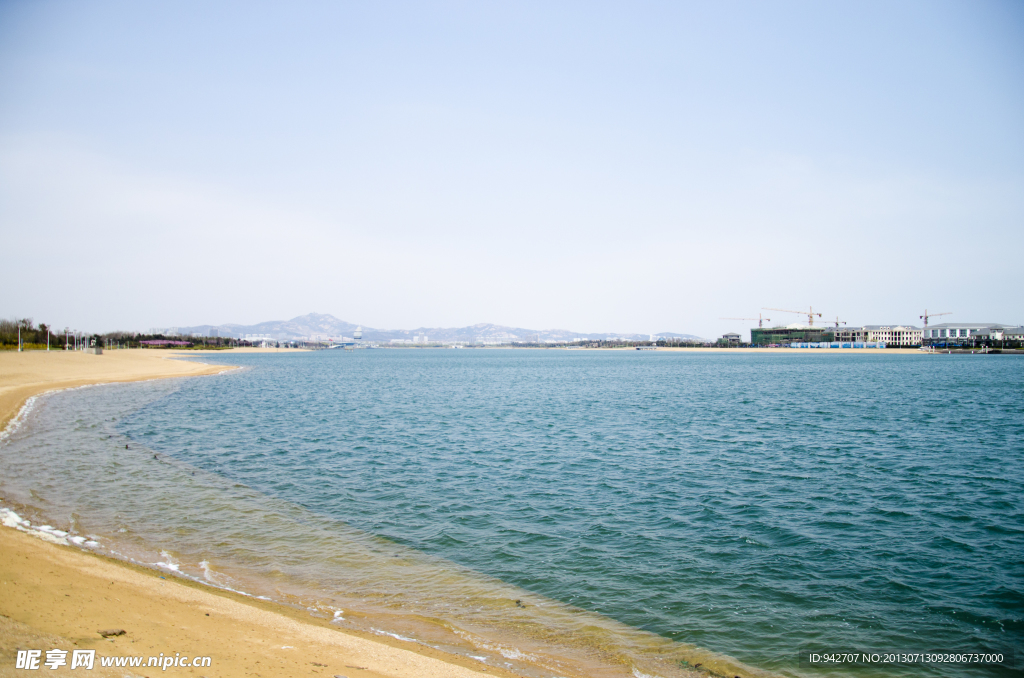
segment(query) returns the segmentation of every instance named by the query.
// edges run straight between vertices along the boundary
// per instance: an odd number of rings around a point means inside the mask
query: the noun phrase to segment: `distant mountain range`
[[[580,339],[604,340],[617,338],[632,341],[650,340],[651,334],[583,332],[561,329],[537,330],[484,323],[460,328],[420,328],[408,330],[390,330],[361,326],[364,341],[387,342],[394,340],[423,340],[424,336],[431,342],[481,342],[487,344],[518,342],[562,342]],[[155,334],[176,335],[220,336],[237,338],[252,335],[267,336],[276,340],[333,339],[351,338],[359,326],[336,318],[328,314],[309,313],[286,321],[268,321],[252,325],[227,324],[184,327],[154,328],[151,332]],[[669,332],[653,335],[660,338],[673,338],[701,341],[699,336]]]

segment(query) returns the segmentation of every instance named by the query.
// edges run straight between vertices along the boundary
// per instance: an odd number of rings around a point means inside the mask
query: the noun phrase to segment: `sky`
[[[761,309],[813,309],[848,324],[914,323],[924,311],[953,313],[945,321],[1024,323],[1024,3],[1016,1],[790,2],[628,2],[68,2],[0,0],[0,314],[96,332],[278,320],[316,311],[377,328],[455,327],[484,322],[538,329],[563,328],[584,332],[680,332],[709,337],[749,328],[760,311],[775,324],[801,321],[801,315]]]

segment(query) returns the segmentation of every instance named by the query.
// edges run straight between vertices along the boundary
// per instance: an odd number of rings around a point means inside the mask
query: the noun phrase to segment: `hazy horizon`
[[[459,327],[480,323],[586,332],[689,333],[711,338],[756,324],[719,317],[756,317],[763,307],[815,310],[853,325],[919,322],[924,310],[954,312],[942,320],[1024,323],[1018,271],[1024,228],[1024,5],[1014,2],[704,3],[377,3],[373,5],[181,3],[169,6],[100,1],[83,3],[6,3],[0,6],[0,263],[7,274],[0,314],[99,331],[288,319],[313,310],[378,328]],[[763,311],[776,324],[799,322],[801,316]]]

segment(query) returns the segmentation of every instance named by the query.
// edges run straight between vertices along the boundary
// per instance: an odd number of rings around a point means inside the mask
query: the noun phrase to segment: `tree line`
[[[44,323],[34,324],[31,318],[25,319],[0,319],[0,346],[17,346],[19,339],[19,331],[22,344],[28,347],[46,346],[48,334],[51,348],[55,348],[58,344],[63,345],[63,334],[59,335],[55,334],[52,328]]]
[[[0,349],[10,350],[18,347],[19,337],[23,348],[30,350],[46,348],[48,339],[50,350],[64,350],[66,341],[73,348],[75,344],[74,338],[67,338],[62,328],[55,328],[45,323],[35,324],[31,317],[21,319],[0,319]],[[186,340],[194,347],[225,347],[238,345],[239,341],[226,337],[193,337],[167,336],[163,334],[146,334],[134,332],[116,331],[103,334],[79,334],[87,346],[93,344],[100,347],[116,346],[124,348],[138,348],[144,345],[140,342],[152,340]]]

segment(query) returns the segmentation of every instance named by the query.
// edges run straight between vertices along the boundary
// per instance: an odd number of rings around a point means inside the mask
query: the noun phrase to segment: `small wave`
[[[180,573],[180,568],[179,564],[175,562],[172,556],[166,551],[161,551],[160,555],[167,560],[164,561],[153,563],[155,566],[164,568],[175,573]]]
[[[219,588],[227,588],[224,581],[226,577],[213,571],[208,560],[203,560],[198,564],[202,571],[205,582]]]
[[[398,634],[371,627],[371,631],[376,634],[381,635],[392,637],[399,640],[407,642],[417,642],[415,639]]]
[[[37,402],[38,396],[32,396],[26,400],[18,412],[8,423],[4,430],[0,432],[0,443],[11,436],[19,429],[26,419],[28,415],[32,410]]]
[[[523,652],[517,648],[496,643],[488,642],[479,637],[457,628],[451,627],[456,634],[477,647],[497,653],[510,660],[533,662],[537,662],[539,658],[533,655]]]

